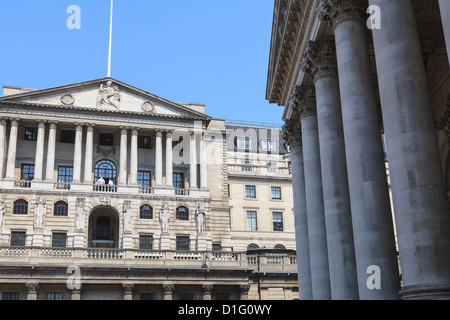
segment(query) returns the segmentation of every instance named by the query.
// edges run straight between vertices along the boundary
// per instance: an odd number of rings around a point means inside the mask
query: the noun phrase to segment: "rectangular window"
[[[271,187],[271,199],[277,200],[281,200],[281,187]]]
[[[151,172],[149,171],[138,171],[138,177],[137,175],[138,184],[139,186],[144,187],[151,187]]]
[[[46,300],[63,300],[63,293],[61,292],[47,292],[46,296]]]
[[[21,176],[21,180],[28,181],[32,181],[34,178],[34,172],[35,166],[33,165],[26,164],[22,164]]]
[[[274,212],[272,213],[273,219],[273,231],[283,231],[283,219],[282,212]]]
[[[184,174],[182,173],[173,173],[173,187],[176,189],[184,189]]]
[[[114,134],[112,133],[99,133],[99,144],[103,146],[113,146],[114,144]]]
[[[247,231],[257,231],[257,212],[255,211],[246,211],[246,221]]]
[[[75,142],[75,131],[73,130],[61,130],[60,133],[60,141],[61,143],[65,143],[74,144]]]
[[[53,233],[52,236],[52,247],[66,247],[66,243],[67,235],[66,233]]]
[[[73,179],[73,167],[60,166],[59,168],[58,166],[58,182],[71,183]]]
[[[146,250],[152,250],[153,248],[153,236],[151,235],[140,235],[139,238],[139,249]]]
[[[177,236],[176,239],[176,250],[189,250],[190,244],[189,236]]]
[[[138,136],[138,148],[147,149],[151,149],[151,136]]]
[[[12,233],[11,231],[11,238],[10,245],[13,246],[25,246],[26,234],[26,232],[18,232],[13,231]]]
[[[249,138],[238,138],[238,149],[250,149],[251,147],[251,139]]]
[[[29,141],[37,141],[38,128],[34,128],[26,127],[24,133],[24,140]]]
[[[178,300],[194,300],[194,295],[193,293],[185,292],[179,292],[178,295]]]
[[[256,197],[256,188],[255,186],[247,185],[245,187],[245,198],[255,199]]]
[[[2,300],[19,300],[20,298],[20,293],[18,292],[3,292],[2,295]]]
[[[262,147],[263,151],[274,151],[275,149],[275,142],[270,140],[262,140]]]
[[[155,294],[153,293],[139,293],[139,300],[155,300]]]

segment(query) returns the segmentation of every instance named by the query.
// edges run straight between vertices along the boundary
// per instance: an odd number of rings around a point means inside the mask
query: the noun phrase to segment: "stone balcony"
[[[282,254],[235,252],[197,251],[176,251],[154,250],[124,249],[73,248],[33,247],[0,247],[0,265],[32,265],[63,266],[76,265],[80,267],[95,265],[99,267],[120,267],[173,268],[197,268],[220,269],[248,269],[254,272],[282,272],[297,273],[297,260],[295,255],[289,254]]]

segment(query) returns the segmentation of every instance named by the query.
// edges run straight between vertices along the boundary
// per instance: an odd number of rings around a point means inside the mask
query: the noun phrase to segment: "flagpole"
[[[109,44],[108,63],[108,70],[107,77],[110,77],[111,75],[111,58],[112,40],[112,35],[113,17],[113,0],[111,0],[111,4],[110,21],[110,27]]]

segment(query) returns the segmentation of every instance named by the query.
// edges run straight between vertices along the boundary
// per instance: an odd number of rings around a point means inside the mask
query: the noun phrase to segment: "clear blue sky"
[[[205,103],[207,115],[227,119],[277,123],[281,123],[282,107],[266,102],[265,96],[274,0],[114,0],[113,52],[111,77],[173,101]],[[106,77],[109,33],[110,0],[0,0],[0,22],[1,38],[0,61],[0,86],[9,85],[40,89]],[[66,12],[69,5],[77,5],[81,10],[81,29],[70,30],[65,23],[71,15]]]

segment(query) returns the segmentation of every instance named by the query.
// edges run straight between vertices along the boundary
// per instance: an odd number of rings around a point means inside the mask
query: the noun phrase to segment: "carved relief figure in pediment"
[[[120,104],[121,98],[121,96],[119,88],[117,85],[113,85],[112,81],[107,81],[106,86],[105,84],[101,84],[99,89],[99,93],[97,99],[97,107],[106,106],[112,106],[118,109]]]

